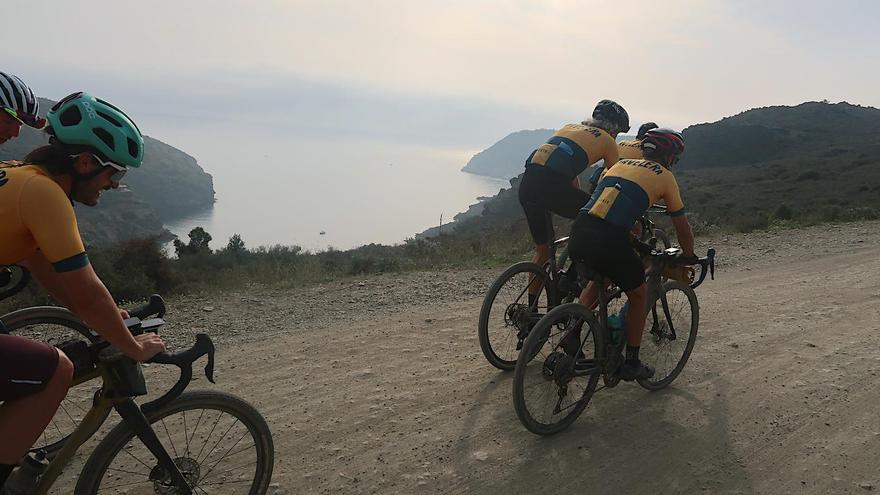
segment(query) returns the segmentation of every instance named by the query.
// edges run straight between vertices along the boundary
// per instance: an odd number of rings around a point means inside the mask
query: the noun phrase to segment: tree
[[[210,254],[211,250],[209,246],[212,236],[201,227],[196,227],[189,232],[189,243],[185,244],[177,238],[173,243],[178,257],[193,254]]]
[[[233,255],[235,258],[240,260],[247,251],[245,244],[240,235],[236,233],[231,236],[225,249],[225,251]]]

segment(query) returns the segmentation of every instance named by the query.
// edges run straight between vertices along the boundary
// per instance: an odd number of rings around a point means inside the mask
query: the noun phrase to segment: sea
[[[462,168],[477,150],[442,149],[370,142],[347,142],[328,147],[326,141],[312,142],[301,140],[279,144],[277,140],[248,142],[248,156],[235,156],[227,146],[193,145],[186,148],[213,177],[216,199],[214,208],[167,223],[166,228],[186,242],[189,231],[198,226],[204,228],[212,237],[211,248],[223,248],[234,233],[240,235],[248,248],[276,245],[295,245],[312,252],[334,249],[344,250],[371,243],[398,244],[429,228],[451,222],[455,215],[466,210],[481,197],[489,197],[510,186],[509,181],[461,172]]]

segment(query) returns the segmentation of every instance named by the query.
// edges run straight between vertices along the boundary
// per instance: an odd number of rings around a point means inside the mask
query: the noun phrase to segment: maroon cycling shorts
[[[46,386],[56,369],[58,362],[58,352],[56,348],[48,344],[13,335],[0,334],[0,401],[7,401],[21,398],[40,391]]]

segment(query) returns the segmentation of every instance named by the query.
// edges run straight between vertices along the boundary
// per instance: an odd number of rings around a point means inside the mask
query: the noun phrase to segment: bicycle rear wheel
[[[537,264],[529,262],[521,262],[511,266],[497,278],[487,292],[481,308],[478,324],[478,336],[481,349],[488,362],[499,369],[507,371],[514,369],[521,344],[540,317],[547,312],[548,305],[552,300],[549,276],[545,270]],[[528,299],[528,290],[530,277],[533,285],[540,287],[538,299],[530,307]]]
[[[245,401],[230,394],[214,391],[196,391],[185,393],[166,407],[147,416],[163,445],[191,485],[194,494],[212,493],[262,495],[268,490],[274,463],[274,449],[271,433],[261,414]],[[174,494],[178,493],[145,446],[136,438],[134,432],[123,422],[115,427],[100,443],[86,463],[76,485],[75,495],[84,495],[125,493],[130,494]]]
[[[0,318],[7,333],[54,345],[73,340],[92,342],[96,339],[85,324],[66,309],[58,307],[41,306],[27,308],[9,313]],[[50,457],[60,449],[68,436],[74,431],[91,407],[95,393],[103,384],[98,380],[83,383],[71,388],[62,402],[53,418],[30,451],[44,450]]]
[[[567,428],[586,408],[596,388],[601,372],[600,359],[596,352],[603,345],[597,322],[589,309],[577,303],[569,303],[556,307],[540,320],[526,340],[516,364],[513,385],[513,402],[518,418],[529,431],[541,435],[549,435]]]
[[[637,381],[641,386],[650,390],[659,390],[671,384],[679,375],[685,366],[694,347],[697,335],[699,320],[699,307],[694,290],[686,284],[676,281],[668,281],[661,286],[667,301],[668,312],[672,325],[664,310],[660,294],[656,295],[650,305],[644,330],[640,352],[640,358],[646,364],[655,368],[655,373],[652,378]]]

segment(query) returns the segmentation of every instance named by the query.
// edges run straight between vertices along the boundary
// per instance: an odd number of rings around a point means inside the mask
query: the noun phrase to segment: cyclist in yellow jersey
[[[639,127],[636,139],[622,141],[618,143],[619,157],[621,159],[629,158],[634,159],[644,159],[641,148],[641,143],[647,131],[653,129],[658,128],[657,124],[653,122],[648,122]]]
[[[90,265],[80,237],[72,204],[73,200],[91,206],[98,204],[102,192],[116,187],[129,167],[139,167],[143,159],[143,138],[136,126],[122,111],[106,102],[84,93],[74,93],[52,107],[47,116],[49,144],[32,151],[20,166],[0,168],[0,264],[20,264],[26,267],[52,296],[118,349],[135,360],[144,361],[165,349],[163,341],[155,333],[132,337],[122,319],[128,315],[117,308],[113,299]],[[0,329],[0,487],[13,467],[33,444],[53,416],[71,383],[73,365],[62,352],[46,344],[4,333]]]
[[[645,159],[622,159],[607,170],[589,201],[581,210],[573,224],[569,244],[569,253],[572,258],[584,262],[606,276],[627,294],[629,302],[626,318],[626,358],[619,374],[624,380],[653,377],[653,370],[639,362],[639,350],[647,312],[645,279],[642,261],[632,245],[631,228],[652,204],[661,200],[665,202],[685,258],[693,256],[694,240],[677,184],[671,170],[684,150],[684,141],[679,133],[668,129],[652,129],[647,132],[641,144]],[[580,303],[590,305],[595,299],[595,288],[591,283],[581,294]]]
[[[531,235],[535,244],[534,262],[541,266],[549,259],[549,245],[553,232],[551,212],[569,218],[574,218],[579,210],[590,198],[589,194],[581,189],[577,176],[591,165],[603,159],[609,165],[618,162],[618,151],[615,139],[618,133],[629,131],[629,117],[624,108],[612,100],[602,100],[597,104],[590,119],[578,124],[569,124],[562,127],[545,143],[531,153],[525,163],[525,170],[519,186],[519,200],[525,214]],[[533,304],[540,288],[529,284],[529,302]]]

